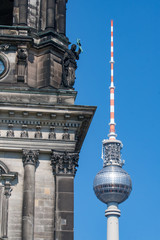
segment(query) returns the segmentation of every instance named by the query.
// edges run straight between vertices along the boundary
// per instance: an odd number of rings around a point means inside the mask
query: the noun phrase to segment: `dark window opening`
[[[7,25],[11,26],[13,23],[13,12],[14,0],[1,0],[0,3],[0,25]]]

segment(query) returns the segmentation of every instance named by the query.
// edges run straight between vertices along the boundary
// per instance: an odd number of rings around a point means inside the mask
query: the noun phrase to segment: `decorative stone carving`
[[[4,195],[7,197],[5,198],[9,198],[11,195],[12,190],[10,181],[5,181],[4,188]]]
[[[28,134],[27,125],[23,125],[22,127],[23,129],[20,135],[21,138],[28,138]]]
[[[81,52],[82,51],[80,47],[79,48],[77,52],[76,49],[77,47],[74,43],[71,47],[70,51],[66,51],[64,55],[63,62],[63,85],[66,87],[73,87],[73,86],[75,82],[75,70],[77,69],[77,65],[76,60],[79,60],[79,55]]]
[[[22,61],[26,61],[27,56],[27,52],[26,49],[21,49],[23,48],[19,49],[18,50],[18,55],[17,56],[18,60]]]
[[[60,104],[62,103],[62,98],[60,97],[57,98],[57,103]]]
[[[54,131],[55,128],[54,127],[50,127],[50,132],[48,136],[49,139],[51,140],[55,140],[56,138],[56,133]]]
[[[21,133],[20,137],[23,138],[28,138],[28,131],[24,129]]]
[[[13,125],[11,124],[8,125],[9,129],[6,134],[7,137],[12,138],[14,137],[14,130],[12,129]]]
[[[68,132],[69,129],[68,128],[64,128],[64,132],[62,136],[62,139],[65,140],[70,140],[70,134]]]
[[[0,46],[0,50],[6,51],[7,50],[11,47],[10,46],[9,44],[1,44]]]
[[[17,55],[18,61],[17,65],[18,65],[17,81],[20,82],[24,82],[25,78],[25,73],[27,62],[27,50],[22,48],[20,48],[19,50],[18,48]]]
[[[70,174],[75,175],[77,170],[79,157],[79,153],[61,152],[57,152],[53,150],[52,149],[51,159],[51,163],[54,175],[55,174]]]
[[[39,150],[32,150],[24,149],[23,152],[23,156],[22,160],[24,165],[29,164],[34,165],[36,166],[38,162]]]
[[[42,134],[40,130],[41,130],[41,127],[39,126],[36,127],[37,131],[38,132],[36,132],[34,137],[37,139],[41,139],[42,138]]]

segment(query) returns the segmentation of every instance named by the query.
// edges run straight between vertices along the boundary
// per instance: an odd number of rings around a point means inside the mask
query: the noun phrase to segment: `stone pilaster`
[[[14,4],[13,17],[13,25],[17,25],[19,22],[19,0],[14,0]]]
[[[53,173],[55,176],[55,195],[56,193],[55,200],[56,198],[55,207],[55,218],[54,223],[55,221],[54,232],[54,239],[65,240],[69,240],[67,239],[73,240],[74,236],[74,178],[78,165],[79,153],[59,152],[52,151],[51,160],[51,164],[53,169]]]
[[[23,26],[27,25],[27,21],[28,7],[28,0],[20,0],[19,3],[19,24],[21,25],[25,25]]]
[[[56,19],[57,17],[56,21],[57,19],[56,23],[57,21],[57,32],[63,35],[67,34],[66,33],[66,0],[61,0],[57,1],[57,14]]]
[[[0,229],[1,237],[3,238],[0,238],[1,239],[8,239],[8,215],[9,207],[8,209],[9,203],[9,197],[10,199],[12,189],[11,186],[13,180],[17,179],[18,175],[16,172],[10,172],[7,166],[1,161],[0,162],[0,180],[1,184],[0,189],[0,209],[1,225],[0,223],[1,231]]]
[[[9,198],[11,194],[11,185],[10,181],[5,181],[4,188],[4,197],[3,201],[2,216],[2,223],[3,221],[2,228],[2,233],[3,239],[8,239],[8,210]]]
[[[22,239],[25,240],[33,240],[34,234],[34,212],[35,192],[35,169],[38,161],[39,151],[37,150],[30,150],[26,149],[28,150],[23,150],[23,155],[24,173],[24,180],[23,199],[23,203],[22,222]]]
[[[55,29],[55,0],[47,0],[47,4],[46,19],[46,29]]]

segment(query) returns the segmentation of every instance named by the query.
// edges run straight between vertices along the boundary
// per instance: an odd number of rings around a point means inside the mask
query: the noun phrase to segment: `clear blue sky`
[[[114,41],[115,79],[115,105],[116,131],[119,139],[123,142],[124,146],[122,152],[125,162],[124,169],[130,174],[133,184],[133,190],[128,200],[118,206],[121,210],[120,225],[120,240],[156,240],[160,239],[160,221],[159,219],[160,209],[160,129],[159,125],[160,119],[160,0],[103,0],[99,1],[93,0],[69,0],[67,6],[67,35],[72,43],[76,42],[77,37],[80,38],[83,46],[84,52],[80,57],[76,74],[77,77],[75,87],[78,93],[76,104],[81,105],[93,105],[98,107],[95,115],[83,145],[80,157],[79,168],[75,180],[75,240],[102,240],[106,239],[106,220],[104,213],[106,206],[97,199],[93,191],[93,180],[98,171],[102,168],[101,152],[102,140],[107,137],[109,129],[108,123],[109,117],[110,53],[110,20],[113,19],[114,23]]]

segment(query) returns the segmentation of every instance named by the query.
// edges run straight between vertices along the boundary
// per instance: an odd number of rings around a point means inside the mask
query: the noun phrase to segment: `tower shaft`
[[[113,203],[108,204],[108,207],[106,211],[105,210],[105,215],[107,218],[107,240],[119,240],[119,224],[120,210],[118,208],[118,204],[113,202]]]

